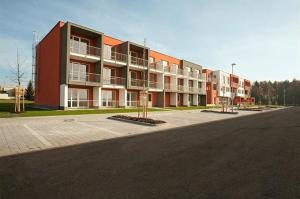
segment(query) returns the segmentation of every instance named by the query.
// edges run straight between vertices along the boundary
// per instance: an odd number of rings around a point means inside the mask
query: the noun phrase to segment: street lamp
[[[231,92],[232,100],[231,98],[232,111],[233,113],[233,103],[234,97],[232,84],[233,76],[233,67],[237,64],[233,63],[231,64],[232,66],[232,74],[231,72],[232,77],[230,79],[232,80],[230,82]]]

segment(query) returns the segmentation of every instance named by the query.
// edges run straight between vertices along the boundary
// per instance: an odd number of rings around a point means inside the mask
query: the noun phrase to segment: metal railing
[[[171,67],[169,66],[165,66],[164,68],[164,72],[171,73]]]
[[[121,77],[118,77],[112,76],[110,77],[103,77],[103,84],[108,85],[118,85],[125,86],[126,79]]]
[[[184,75],[184,69],[178,68],[177,70],[177,74],[180,75]]]
[[[104,54],[104,58],[110,60],[115,61],[122,62],[126,63],[127,61],[127,57],[129,57],[125,54],[120,53],[113,51],[111,51],[110,56],[108,54]]]
[[[68,99],[68,108],[75,108],[80,109],[93,108],[94,106],[94,102],[98,102],[96,100],[92,100],[76,99]]]
[[[139,79],[130,79],[130,81],[129,82],[131,87],[143,87],[144,85],[145,82],[145,87],[147,87],[147,81]]]
[[[176,90],[175,85],[173,85],[169,83],[164,83],[164,89],[168,91],[171,91]]]
[[[85,73],[78,71],[74,71],[70,73],[69,74],[69,81],[87,82],[100,82],[100,74],[92,73]]]
[[[184,91],[185,89],[186,88],[182,85],[177,85],[177,90],[180,91]]]
[[[188,72],[189,77],[192,78],[197,78],[197,73],[193,72]]]
[[[117,100],[101,100],[102,102],[101,103],[102,107],[119,107],[119,101]]]
[[[134,107],[138,106],[138,101],[127,101],[127,104],[126,105],[130,107]]]
[[[71,40],[70,45],[70,50],[73,54],[74,53],[85,55],[88,55],[100,57],[101,53],[101,49],[97,47],[93,46],[87,45],[84,43],[80,42],[76,42],[73,40]]]
[[[148,66],[148,60],[147,60],[140,58],[132,56],[130,56],[130,63],[134,65],[146,67]]]
[[[149,87],[152,88],[158,89],[162,89],[162,84],[158,83],[159,82],[149,81]]]
[[[204,81],[206,81],[206,75],[203,73],[199,73],[198,75],[198,79]]]

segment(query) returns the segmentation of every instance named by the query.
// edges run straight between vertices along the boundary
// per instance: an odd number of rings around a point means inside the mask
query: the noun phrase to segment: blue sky
[[[147,45],[152,49],[200,64],[207,68],[220,69],[230,72],[232,61],[237,64],[235,69],[236,73],[251,80],[283,80],[296,78],[300,80],[300,0],[208,0],[182,1],[154,0],[142,1],[134,0],[126,1],[78,0],[70,1],[54,0],[50,1],[30,0],[1,0],[0,11],[0,84],[9,83],[11,75],[9,65],[15,65],[16,50],[17,46],[21,53],[21,59],[25,60],[24,67],[26,74],[24,83],[31,77],[31,55],[32,31],[36,30],[42,38],[59,20],[70,21],[92,28],[123,40],[130,40],[142,44],[145,37],[147,40]]]

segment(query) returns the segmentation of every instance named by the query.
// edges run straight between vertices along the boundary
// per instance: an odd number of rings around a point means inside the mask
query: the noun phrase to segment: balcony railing
[[[144,87],[144,83],[146,88],[147,86],[147,85],[145,80],[137,79],[130,79],[130,86],[132,87],[136,87],[140,88]]]
[[[151,88],[158,89],[162,89],[162,84],[158,83],[159,82],[149,81],[149,87]]]
[[[112,51],[110,54],[104,54],[104,58],[110,60],[117,62],[118,60],[118,62],[122,62],[126,63],[127,61],[127,55],[125,54],[120,53]]]
[[[194,72],[189,72],[188,74],[190,78],[197,78],[197,76],[198,74]]]
[[[93,46],[87,45],[84,43],[79,42],[72,40],[71,39],[70,46],[70,50],[73,54],[74,53],[85,55],[88,55],[93,56],[100,57],[101,53],[101,49],[97,47]]]
[[[114,85],[125,86],[126,79],[124,78],[112,76],[113,77],[103,77],[103,84],[108,85]]]
[[[171,85],[168,83],[164,83],[164,89],[167,90],[171,90]]]
[[[117,100],[102,100],[101,104],[103,108],[104,107],[118,107],[119,105],[119,101]]]
[[[127,106],[131,107],[135,107],[138,106],[138,101],[127,101]]]
[[[164,72],[169,73],[171,73],[171,67],[169,66],[165,66],[164,68]]]
[[[85,73],[77,71],[72,71],[74,72],[69,73],[69,81],[87,82],[100,82],[100,74],[92,73]]]
[[[145,67],[149,66],[148,65],[148,60],[147,60],[140,58],[132,56],[130,56],[130,63],[134,65]]]
[[[177,90],[179,91],[183,91],[181,92],[185,91],[185,87],[182,85],[177,85]]]
[[[150,69],[155,70],[162,72],[163,72],[163,66],[158,64],[159,63],[151,63],[150,65]]]
[[[203,73],[199,74],[201,73],[198,74],[198,79],[202,81],[206,81],[206,75]]]
[[[177,74],[180,75],[184,75],[184,70],[180,68],[177,69]]]
[[[195,91],[194,87],[189,87],[189,92],[194,92]]]

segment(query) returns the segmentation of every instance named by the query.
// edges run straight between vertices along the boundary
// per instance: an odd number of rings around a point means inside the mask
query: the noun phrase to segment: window
[[[200,82],[198,82],[198,88],[202,88],[202,83]]]
[[[89,40],[85,38],[81,38],[77,36],[72,35],[71,38],[71,51],[75,53],[88,54],[89,52],[88,53]]]
[[[166,61],[162,60],[163,66],[168,66],[168,64],[169,66],[168,61]]]
[[[137,106],[137,93],[135,92],[127,92],[127,106]]]
[[[149,61],[150,65],[152,63],[154,63],[154,58],[153,57],[149,57]]]
[[[71,72],[70,77],[72,81],[87,81],[87,70],[88,66],[84,64],[76,63],[72,62],[74,63],[71,63]]]
[[[85,89],[69,88],[68,91],[68,107],[73,108],[84,108],[88,107],[88,91],[89,90]]]
[[[225,76],[223,76],[223,84],[227,83],[226,82]]]
[[[135,71],[130,71],[130,75],[131,79],[137,79],[137,72]]]
[[[102,106],[106,107],[110,107],[118,105],[116,103],[116,91],[106,90],[102,90],[101,95]]]
[[[151,102],[152,100],[152,94],[150,92],[148,95],[148,101]]]
[[[217,90],[217,85],[215,84],[213,84],[213,90]]]

